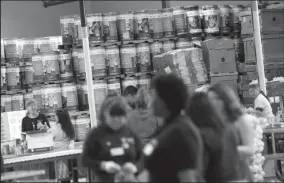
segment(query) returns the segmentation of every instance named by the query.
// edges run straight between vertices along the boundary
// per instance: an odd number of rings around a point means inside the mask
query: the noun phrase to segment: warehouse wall
[[[79,7],[78,2],[74,2],[47,8],[44,8],[42,1],[1,1],[1,37],[7,38],[18,37],[16,38],[27,37],[36,37],[53,36],[60,35],[60,30],[59,17],[63,15],[74,14],[79,14]],[[161,9],[161,1],[86,1],[86,13],[97,12],[121,12],[129,10],[150,9]],[[226,3],[223,1],[172,1],[170,6],[183,6],[193,4],[203,5],[208,4],[221,4]],[[230,1],[230,4],[245,4],[249,3],[249,1]]]

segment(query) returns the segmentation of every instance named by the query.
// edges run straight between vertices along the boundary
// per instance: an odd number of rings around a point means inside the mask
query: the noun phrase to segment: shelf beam
[[[50,1],[41,0],[43,1],[44,8],[45,7],[46,8],[52,6],[54,6],[67,3],[78,1],[79,0],[67,0],[53,1],[48,0]]]
[[[162,6],[163,10],[165,8],[170,8],[170,0],[162,0]]]

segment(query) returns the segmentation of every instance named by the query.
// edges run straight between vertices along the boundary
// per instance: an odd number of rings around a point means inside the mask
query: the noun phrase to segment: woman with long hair
[[[243,174],[242,177],[251,181],[252,179],[252,175],[248,166],[249,157],[253,156],[253,141],[254,133],[253,128],[250,124],[254,118],[246,113],[238,98],[232,89],[228,86],[222,83],[218,83],[209,88],[208,96],[210,100],[223,118],[225,122],[233,124],[237,132],[238,142],[238,151],[240,155],[241,161],[241,169]]]
[[[159,131],[151,141],[147,144],[145,146],[143,151],[145,160],[144,162],[146,170],[143,172],[148,172],[149,176],[150,182],[160,183],[169,182],[173,183],[186,182],[193,182],[200,181],[202,161],[203,148],[202,141],[199,131],[184,112],[188,103],[189,95],[187,87],[181,79],[174,75],[170,74],[171,75],[161,75],[154,78],[152,82],[153,89],[153,103],[152,103],[154,115],[163,118],[163,124]]]
[[[75,131],[68,112],[64,110],[61,109],[56,111],[55,119],[56,123],[52,130],[54,144],[54,148],[55,150],[59,150],[68,149],[72,143],[75,138]],[[60,180],[62,181],[60,182],[70,182],[70,180],[68,164],[67,160],[59,160],[55,162],[56,178]]]
[[[199,129],[203,138],[204,150],[203,159],[203,163],[204,177],[207,183],[217,183],[222,182],[235,181],[240,179],[239,172],[239,158],[237,150],[237,142],[234,136],[235,132],[231,126],[226,124],[218,114],[216,110],[212,104],[211,104],[207,95],[205,92],[196,92],[191,99],[189,107],[187,113]]]
[[[132,175],[138,171],[136,164],[140,158],[142,146],[139,137],[126,125],[127,121],[127,115],[129,107],[126,101],[123,97],[114,96],[106,98],[103,103],[99,115],[99,119],[101,122],[97,128],[93,128],[89,133],[85,141],[82,156],[82,162],[84,166],[90,168],[94,174],[92,182],[113,182],[115,179],[115,175],[122,172],[127,172]]]
[[[153,115],[153,111],[150,109],[150,105],[152,100],[148,89],[144,88],[140,88],[137,94],[136,101],[136,109],[135,109],[129,113],[128,118],[128,125],[135,133],[139,135],[144,145],[151,139],[158,128],[159,126],[158,118],[157,117]]]

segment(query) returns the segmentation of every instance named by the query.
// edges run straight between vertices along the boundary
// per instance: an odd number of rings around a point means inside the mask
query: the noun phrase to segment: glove
[[[132,164],[134,163],[128,162],[124,164],[123,169],[125,172],[134,174],[138,171],[136,165]]]
[[[120,164],[119,166],[117,163],[116,163],[112,161],[104,161],[106,162],[102,162],[101,167],[101,169],[107,172],[108,173],[115,173],[121,170]]]

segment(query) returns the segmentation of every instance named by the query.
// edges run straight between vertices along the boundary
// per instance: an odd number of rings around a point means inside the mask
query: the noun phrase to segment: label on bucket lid
[[[97,49],[92,49],[90,50],[90,54],[93,55],[105,54],[105,49],[103,48],[95,48]]]
[[[33,44],[33,45],[37,43],[36,40],[37,39],[25,39],[21,40],[21,43],[24,45],[29,44]]]
[[[15,44],[19,44],[19,40],[15,39],[7,39],[5,40],[4,41],[4,45]]]
[[[51,87],[49,88],[45,88],[43,91],[44,94],[51,94],[49,93],[55,94],[56,93],[60,93],[61,96],[61,88],[59,87]]]
[[[186,14],[188,17],[193,16],[199,16],[199,11],[197,10],[195,11],[187,11]]]
[[[68,17],[61,17],[60,19],[60,23],[66,24],[70,23],[74,23],[74,17],[70,17],[72,16]]]
[[[119,54],[119,49],[117,48],[109,48],[111,49],[106,49],[106,53],[107,55],[112,54]]]
[[[26,93],[24,96],[25,99],[32,99],[33,97],[33,93]]]
[[[7,73],[14,72],[19,73],[20,72],[20,68],[18,67],[7,67],[7,71],[6,69]]]
[[[124,80],[123,82],[123,86],[127,86],[131,85],[135,86],[139,83],[138,82],[137,80]]]
[[[43,62],[50,60],[55,60],[59,59],[59,56],[57,55],[43,55],[42,57],[42,61],[45,61]]]
[[[42,57],[39,55],[34,55],[33,57],[32,55],[32,60],[33,62],[40,61],[41,61]]]
[[[93,89],[107,89],[107,83],[94,83],[93,85]]]
[[[64,60],[71,59],[71,54],[60,54],[59,57],[60,60]]]
[[[123,19],[126,20],[133,19],[133,14],[120,14],[116,17],[119,19]]]
[[[23,100],[23,95],[21,94],[15,94],[17,95],[12,95],[12,100]]]
[[[1,95],[1,102],[2,104],[7,102],[11,102],[12,98],[10,95]]]
[[[33,95],[42,95],[42,89],[40,88],[33,88]]]
[[[103,21],[105,22],[112,21],[116,21],[117,20],[117,16],[115,15],[107,15],[103,17]]]
[[[134,47],[127,47],[125,48],[121,48],[120,52],[123,53],[130,53],[135,54],[136,52],[136,48]]]
[[[204,16],[214,15],[218,14],[217,15],[219,14],[218,10],[205,10],[202,12]]]
[[[34,71],[33,66],[27,66],[22,69],[26,72],[30,72],[28,71],[33,72]]]
[[[76,91],[77,89],[76,85],[66,85],[68,86],[64,85],[62,87],[62,92]]]
[[[90,14],[88,15],[87,16],[87,22],[92,24],[92,22],[102,21],[103,19],[101,15],[94,15]]]
[[[120,87],[120,83],[114,83],[112,84],[108,84],[107,88],[108,86],[108,89],[113,90],[122,88]]]
[[[145,52],[150,51],[149,45],[140,45],[137,47],[137,51],[140,52]]]
[[[89,124],[90,122],[90,118],[78,118],[77,117],[76,122],[77,125],[82,124]]]
[[[149,84],[150,83],[150,79],[139,79],[138,82],[138,84]]]
[[[173,10],[173,15],[176,15],[185,14],[185,10],[181,9],[175,9],[177,10]]]

